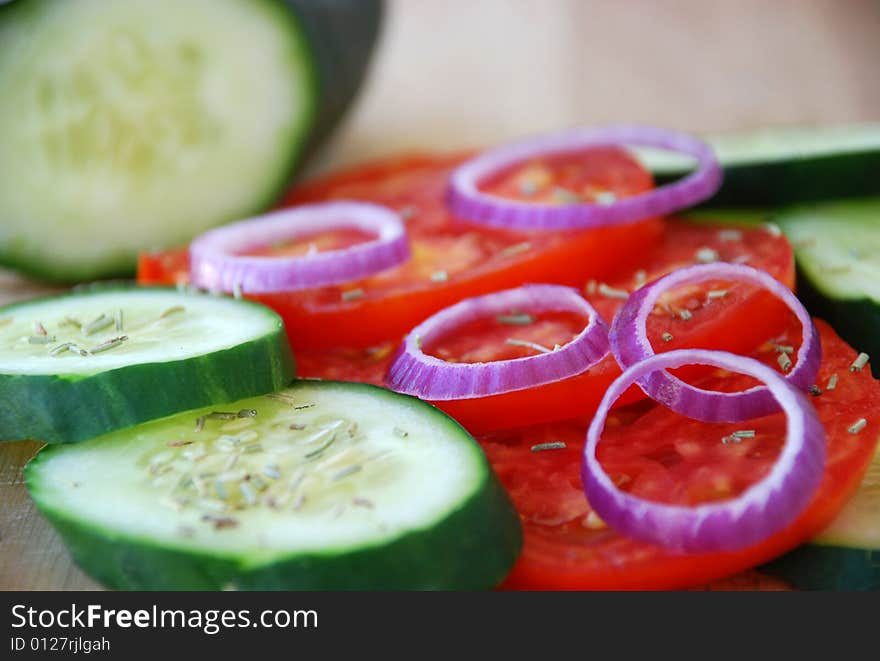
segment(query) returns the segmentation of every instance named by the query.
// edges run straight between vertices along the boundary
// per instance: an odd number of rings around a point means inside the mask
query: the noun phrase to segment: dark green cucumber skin
[[[292,53],[292,57],[306,57],[305,67],[310,73],[308,83],[313,99],[306,123],[297,131],[287,164],[276,181],[267,182],[266,192],[261,194],[256,202],[229,217],[216,219],[215,226],[262,212],[272,207],[282,196],[313,153],[319,149],[342,119],[363,85],[379,35],[384,13],[384,0],[259,0],[271,8],[276,8],[279,19],[288,22],[290,30],[303,34],[310,48],[310,53]],[[68,283],[99,278],[132,277],[136,272],[136,257],[127,253],[109,257],[98,263],[58,266],[49,261],[35,261],[19,254],[13,241],[0,247],[0,265],[47,283]],[[14,0],[0,5],[0,22],[14,11],[38,11],[39,0]],[[156,237],[156,244],[142,248],[171,247],[162,243],[161,237]]]
[[[704,208],[726,208],[774,207],[839,198],[867,196],[880,194],[880,151],[870,151],[817,156],[785,161],[743,164],[724,166],[723,183],[717,194],[697,206]],[[655,177],[658,184],[669,183],[678,179],[686,173],[656,173]]]
[[[806,275],[799,267],[797,273],[797,292],[800,299],[811,314],[827,321],[844,340],[858,351],[862,351],[873,357],[880,357],[880,305],[869,299],[838,300],[825,295]],[[880,359],[869,362],[874,378],[880,378]]]
[[[510,571],[522,548],[521,522],[505,490],[479,447],[473,449],[485,472],[482,482],[469,498],[437,525],[405,534],[388,543],[356,549],[294,555],[254,567],[235,557],[166,546],[149,540],[118,535],[41,503],[39,481],[40,464],[62,448],[45,445],[24,468],[25,483],[38,508],[60,534],[78,567],[107,587],[124,590],[217,590],[234,588],[240,590],[487,590],[498,586]],[[406,397],[443,425],[453,425],[464,436],[471,437],[457,422],[430,404],[368,384],[346,383],[346,387],[364,389],[387,396]],[[331,387],[339,382],[327,381]]]
[[[306,150],[308,156],[319,147],[343,118],[355,99],[366,79],[373,53],[380,36],[384,13],[383,0],[284,0],[299,20],[311,46],[318,84],[318,103],[316,119]]]
[[[868,549],[850,548],[831,545],[806,544],[761,567],[760,571],[784,579],[797,589],[820,591],[880,591],[880,549]]]
[[[218,402],[229,402],[274,391],[289,383],[295,374],[295,363],[283,325],[279,317],[276,331],[233,348],[175,361],[131,365],[87,376],[65,375],[28,375],[0,374],[0,441],[36,440],[48,443],[67,443],[78,442],[118,429]],[[29,303],[25,302],[4,308],[10,310]]]
[[[56,511],[40,510],[62,537],[77,565],[93,578],[108,587],[123,590],[217,590],[234,588],[244,590],[481,590],[494,588],[504,579],[518,556],[521,546],[520,522],[494,473],[487,473],[487,478],[479,492],[439,525],[429,530],[409,533],[386,545],[364,548],[350,553],[297,555],[258,567],[245,567],[236,559],[154,545],[143,541],[111,536],[105,531],[68,518]],[[28,466],[27,474],[52,447],[47,445]],[[442,562],[426,563],[425,558],[437,558],[442,547]]]

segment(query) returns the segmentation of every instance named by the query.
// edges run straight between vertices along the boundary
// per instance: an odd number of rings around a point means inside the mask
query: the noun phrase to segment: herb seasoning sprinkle
[[[128,340],[128,336],[123,335],[117,337],[111,338],[91,348],[90,351],[93,354],[99,353],[118,347]]]
[[[342,469],[333,475],[330,479],[334,482],[356,473],[362,470],[362,466],[358,464],[353,464]]]
[[[511,338],[506,338],[506,343],[510,345],[530,348],[540,353],[552,353],[554,350],[547,347],[533,342]]]
[[[550,450],[560,449],[564,449],[567,447],[565,442],[559,441],[555,441],[549,442],[535,444],[530,447],[531,452],[538,452]]]
[[[629,293],[627,290],[611,287],[603,282],[598,285],[598,293],[604,297],[625,300],[629,298]]]
[[[717,262],[720,257],[717,251],[708,247],[703,247],[698,250],[695,255],[695,260],[699,263],[710,263]]]
[[[69,351],[72,346],[75,345],[71,342],[67,342],[58,345],[49,351],[50,356],[58,356]]]
[[[793,364],[791,359],[787,353],[780,353],[777,359],[780,368],[783,372],[787,372],[791,368]]]
[[[601,191],[594,196],[596,203],[603,206],[608,206],[614,204],[617,200],[617,196],[613,192],[609,191]]]
[[[537,192],[539,187],[536,181],[532,179],[524,179],[519,182],[519,190],[522,195],[529,197],[534,196]]]
[[[501,324],[510,325],[517,325],[521,326],[533,324],[535,322],[535,318],[531,315],[526,313],[513,313],[509,314],[496,316],[496,321]]]
[[[864,418],[860,418],[847,429],[848,433],[852,434],[856,434],[860,432],[865,428],[867,424],[867,420]]]
[[[503,257],[510,257],[529,251],[532,246],[530,242],[523,242],[514,244],[503,249],[498,254]]]
[[[774,237],[779,237],[782,235],[782,231],[780,227],[775,223],[771,222],[767,222],[763,224],[764,229]]]
[[[341,292],[341,299],[347,302],[357,300],[364,297],[364,290],[361,288],[357,288]]]
[[[869,356],[867,353],[861,352],[849,367],[850,372],[856,372],[860,371],[868,364],[869,360]]]
[[[159,319],[164,319],[175,314],[181,313],[185,311],[185,308],[182,306],[174,306],[165,310],[160,314]]]
[[[86,335],[91,335],[104,329],[113,324],[113,319],[102,313],[98,317],[81,328],[82,332]]]

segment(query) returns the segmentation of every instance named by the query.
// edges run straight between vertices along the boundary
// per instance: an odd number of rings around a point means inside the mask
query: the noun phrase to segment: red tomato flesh
[[[837,387],[811,399],[827,433],[828,459],[822,483],[808,508],[789,527],[756,545],[734,553],[682,554],[620,536],[592,513],[583,494],[579,473],[588,420],[549,423],[529,428],[486,435],[479,439],[522,517],[525,537],[524,552],[504,586],[513,589],[677,589],[707,583],[758,565],[814,537],[835,516],[857,486],[873,454],[880,431],[880,422],[873,413],[880,407],[880,385],[867,370],[851,373],[848,368],[856,354],[826,323],[817,320],[824,356],[818,382],[823,387],[833,373],[839,376]],[[778,454],[784,438],[784,414],[779,414],[737,424],[709,424],[686,419],[654,403],[644,401],[612,411],[598,450],[602,466],[621,488],[656,501],[689,505],[733,497],[767,473]],[[700,380],[702,387],[715,387],[722,381],[748,386],[749,381],[710,373]],[[736,443],[722,443],[722,438],[740,429],[755,429],[756,437]],[[795,342],[801,329],[794,323],[773,341]],[[777,354],[769,343],[753,355],[773,365]],[[553,441],[564,441],[565,449],[532,451],[533,445]],[[862,416],[870,422],[859,434],[850,434],[847,429]]]
[[[785,329],[791,312],[780,300],[748,283],[709,282],[671,291],[657,311],[648,318],[648,335],[657,353],[687,346],[746,353]],[[586,296],[608,322],[623,303],[623,296],[645,280],[654,279],[683,266],[693,265],[700,250],[707,250],[733,262],[746,254],[754,265],[791,287],[794,280],[794,258],[786,239],[760,228],[739,230],[740,238],[733,240],[716,227],[670,219],[660,242],[644,254],[639,265],[602,286],[596,283],[586,286]],[[586,372],[553,383],[491,396],[432,402],[475,433],[575,417],[593,412],[611,381],[621,372],[611,355]],[[513,326],[491,319],[453,331],[441,342],[435,341],[425,347],[426,351],[441,359],[465,362],[503,360],[537,353],[533,349],[509,345],[508,339],[527,340],[549,348],[567,343],[586,323],[573,315],[550,318],[540,314],[531,325]],[[619,405],[644,397],[635,386],[620,400]],[[706,370],[689,368],[675,372],[686,379]],[[691,316],[685,321],[679,311],[688,310]],[[708,292],[724,292],[724,296],[708,297]],[[663,340],[667,332],[673,339]]]
[[[791,314],[783,304],[771,295],[748,284],[710,282],[669,301],[673,312],[680,308],[692,310],[692,317],[686,321],[663,310],[648,319],[649,336],[657,352],[684,347],[716,348],[744,354],[783,331]],[[571,418],[593,412],[619,369],[611,355],[583,374],[534,388],[485,397],[432,402],[476,434],[552,420]],[[752,264],[791,287],[794,280],[794,258],[787,240],[760,228],[741,228],[738,240],[730,240],[720,228],[681,220],[666,220],[662,239],[642,254],[640,262],[607,283],[613,289],[631,291],[642,278],[655,278],[677,268],[693,264],[701,247],[716,251],[719,257],[736,260],[747,254]],[[549,323],[541,322],[532,328],[487,322],[449,335],[444,346],[429,343],[427,350],[444,359],[461,360],[478,347],[481,360],[498,360],[530,353],[527,348],[510,346],[505,340],[511,335],[549,346],[566,343],[584,324],[574,315],[558,315]],[[382,383],[398,342],[387,342],[367,349],[339,348],[317,351],[297,350],[298,372],[303,376]],[[624,300],[599,293],[598,284],[587,297],[608,322]],[[620,405],[644,396],[635,386],[619,401]],[[723,298],[706,299],[706,293],[723,287],[727,292]],[[678,374],[686,379],[702,370],[678,370]],[[663,342],[662,333],[673,333],[673,340]],[[647,275],[635,277],[643,269]]]
[[[459,220],[448,213],[445,202],[448,175],[466,157],[460,156],[399,158],[348,170],[295,188],[284,202],[288,205],[337,199],[352,199],[376,202],[398,210],[405,219],[413,257],[404,264],[368,278],[342,285],[303,291],[247,296],[271,306],[284,318],[292,348],[373,347],[389,340],[396,341],[426,317],[464,298],[534,282],[581,285],[589,278],[608,278],[635,262],[662,233],[662,222],[658,219],[582,232],[515,232],[492,229]],[[554,189],[563,184],[591,185],[620,197],[652,189],[652,175],[623,150],[603,148],[580,152],[575,160],[566,156],[541,162]],[[147,284],[184,282],[188,268],[185,250],[141,255],[138,281]],[[501,182],[487,185],[491,191],[526,199],[522,192],[508,191]],[[521,165],[524,170],[535,166],[531,162]]]

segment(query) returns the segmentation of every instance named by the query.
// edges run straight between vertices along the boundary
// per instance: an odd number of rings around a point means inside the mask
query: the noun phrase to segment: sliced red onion
[[[191,279],[197,287],[226,292],[265,293],[303,289],[338,284],[368,276],[406,261],[410,254],[404,224],[394,211],[372,203],[341,201],[293,207],[213,229],[197,237],[190,245]],[[345,248],[292,257],[250,256],[240,254],[246,250],[337,228],[353,228],[378,235],[376,239]]]
[[[646,359],[655,353],[647,335],[646,322],[661,294],[675,286],[710,280],[745,281],[764,288],[780,299],[790,308],[802,325],[802,338],[796,361],[784,378],[798,389],[806,391],[815,381],[821,361],[821,344],[810,315],[794,294],[784,285],[765,272],[745,265],[714,263],[679,269],[648,284],[631,294],[615,316],[609,336],[612,351],[621,367],[625,369]],[[692,386],[663,370],[648,373],[638,384],[652,398],[677,412],[692,418],[709,422],[735,422],[776,412],[780,408],[766,386],[758,386],[735,393],[709,391]]]
[[[593,307],[572,288],[556,285],[528,285],[464,300],[437,313],[422,323],[407,335],[386,377],[387,386],[396,391],[435,401],[471,398],[504,393],[553,382],[584,372],[608,354],[607,325]],[[512,310],[537,313],[551,311],[571,311],[588,316],[588,324],[574,339],[558,349],[532,356],[508,360],[478,363],[452,363],[424,353],[422,344],[475,320],[508,313]]]
[[[680,551],[695,553],[738,550],[757,543],[789,525],[810,502],[822,478],[825,459],[825,437],[824,430],[807,398],[772,369],[753,359],[724,352],[695,349],[683,349],[652,356],[624,371],[607,390],[588,430],[582,473],[584,489],[591,506],[606,523],[624,535]],[[602,468],[597,458],[597,446],[610,408],[627,388],[654,371],[694,364],[706,365],[752,376],[764,383],[787,417],[785,445],[770,472],[735,498],[692,506],[665,504],[647,500],[620,490]]]
[[[486,151],[458,167],[451,175],[448,196],[450,208],[460,218],[485,225],[521,230],[571,230],[626,223],[663,215],[688,207],[712,196],[721,185],[722,171],[710,146],[690,135],[659,128],[623,125],[617,126],[580,128],[530,139]],[[626,145],[659,148],[683,153],[697,158],[697,170],[678,181],[647,192],[624,198],[607,204],[583,203],[560,205],[542,204],[506,199],[480,191],[479,184],[492,175],[528,159],[549,154],[570,153],[589,148]]]

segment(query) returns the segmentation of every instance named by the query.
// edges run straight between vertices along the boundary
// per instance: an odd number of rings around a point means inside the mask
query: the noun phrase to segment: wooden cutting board
[[[373,64],[373,76],[352,115],[312,166],[313,173],[402,149],[424,148],[453,149],[493,143],[545,130],[587,123],[633,121],[691,130],[721,130],[770,125],[877,120],[880,96],[874,64],[880,60],[880,6],[867,0],[852,0],[842,12],[836,0],[767,3],[763,0],[668,0],[640,4],[636,15],[632,4],[585,0],[489,0],[479,3],[423,3],[390,0],[383,40]],[[73,566],[59,538],[35,510],[21,481],[21,468],[39,447],[35,442],[0,443],[0,589],[99,589],[97,585]],[[0,304],[40,295],[53,289],[0,271]],[[712,587],[725,588],[780,587],[750,572]]]

